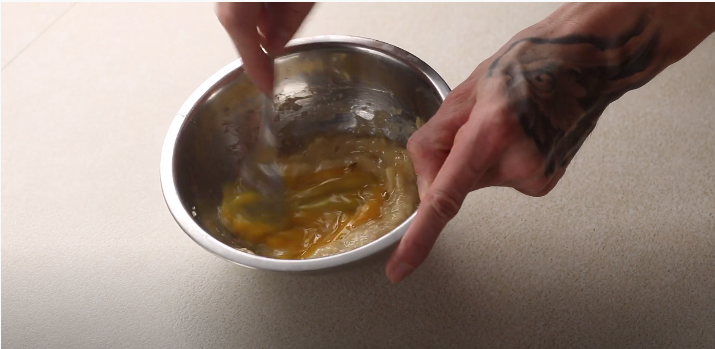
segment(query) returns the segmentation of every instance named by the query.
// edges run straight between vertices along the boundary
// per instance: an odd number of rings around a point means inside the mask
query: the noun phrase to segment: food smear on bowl
[[[282,223],[256,220],[248,211],[251,206],[267,199],[243,185],[241,179],[224,185],[222,202],[219,208],[220,220],[245,246],[257,255],[282,259],[306,259],[323,257],[342,253],[365,245],[378,239],[404,222],[415,210],[419,202],[413,165],[404,147],[382,137],[359,137],[352,134],[317,138],[300,152],[277,159],[285,180],[285,203],[288,208],[288,219]]]

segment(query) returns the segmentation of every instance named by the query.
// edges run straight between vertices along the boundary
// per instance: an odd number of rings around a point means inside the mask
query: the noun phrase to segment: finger
[[[494,138],[501,132],[493,132],[489,124],[482,122],[483,117],[475,116],[473,112],[469,120],[457,133],[452,150],[448,156],[442,168],[429,188],[420,205],[415,219],[390,259],[387,266],[387,276],[395,284],[408,275],[426,259],[440,233],[449,221],[456,215],[468,193],[470,188],[478,181],[490,164],[494,163],[503,150],[503,141]]]
[[[418,177],[418,187],[421,197],[425,194],[428,187],[434,180],[447,157],[453,144],[455,136],[460,127],[468,120],[471,109],[475,105],[475,100],[471,91],[471,86],[462,84],[449,94],[445,101],[434,116],[424,125],[413,134],[408,141],[407,149],[414,166],[415,172]]]
[[[266,15],[259,23],[259,28],[266,38],[266,50],[272,55],[276,55],[280,53],[285,46],[298,30],[303,22],[314,6],[314,3],[266,3],[267,8]]]
[[[271,61],[261,48],[261,39],[257,27],[257,21],[263,10],[263,3],[218,3],[216,10],[219,20],[229,34],[241,57],[247,74],[258,88],[265,94],[272,95],[273,91],[273,69]]]

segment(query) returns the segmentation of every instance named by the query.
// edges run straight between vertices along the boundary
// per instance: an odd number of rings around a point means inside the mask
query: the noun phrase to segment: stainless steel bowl
[[[400,48],[371,39],[342,36],[323,36],[293,40],[284,55],[275,59],[276,74],[280,79],[275,100],[278,112],[275,121],[284,149],[299,149],[304,142],[319,134],[342,132],[385,136],[405,145],[409,136],[416,130],[417,117],[425,122],[435,113],[449,92],[449,87],[437,73],[421,60]],[[221,199],[221,186],[236,177],[239,163],[256,139],[263,98],[244,73],[241,60],[237,60],[219,71],[200,86],[183,105],[169,128],[162,151],[160,170],[162,190],[169,210],[182,229],[198,244],[214,254],[245,267],[284,272],[312,272],[328,270],[365,259],[394,245],[401,239],[413,218],[414,214],[398,227],[372,243],[339,255],[307,260],[280,260],[258,256],[242,251],[240,243],[217,222],[217,207]]]

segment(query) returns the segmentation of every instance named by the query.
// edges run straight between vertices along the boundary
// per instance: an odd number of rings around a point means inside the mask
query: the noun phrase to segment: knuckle
[[[456,88],[449,93],[444,102],[449,105],[454,104],[458,104],[467,101],[472,94],[472,85],[461,84]]]
[[[413,134],[408,140],[406,148],[409,154],[416,157],[423,157],[425,150],[424,148],[423,137],[419,130]]]
[[[416,175],[419,176],[428,175],[425,172],[429,166],[430,162],[428,151],[428,149],[425,149],[425,143],[421,142],[421,138],[409,138],[407,145],[407,152],[409,157],[412,162],[414,170]]]
[[[495,151],[504,151],[510,147],[518,143],[521,129],[518,121],[510,113],[510,111],[504,111],[502,106],[497,106],[490,115],[492,115],[488,123],[488,131],[489,143],[491,144]]]
[[[443,221],[448,221],[455,217],[461,207],[461,200],[459,200],[457,195],[452,193],[452,192],[441,189],[434,189],[424,201],[430,202],[430,206],[437,217]]]

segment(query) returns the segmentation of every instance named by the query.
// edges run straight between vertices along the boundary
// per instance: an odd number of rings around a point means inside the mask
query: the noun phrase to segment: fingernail
[[[426,179],[419,177],[418,176],[417,181],[418,193],[421,201],[423,198],[428,188],[428,184]]]
[[[403,280],[403,279],[414,271],[414,268],[404,263],[400,263],[398,266],[392,269],[388,276],[392,283],[396,284]]]

